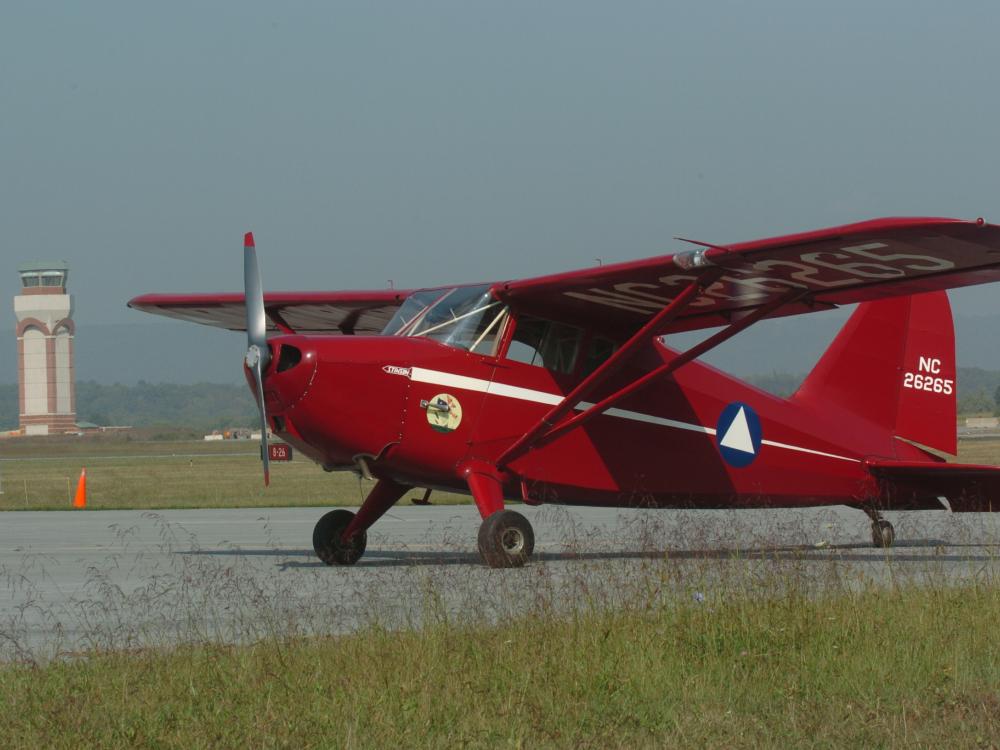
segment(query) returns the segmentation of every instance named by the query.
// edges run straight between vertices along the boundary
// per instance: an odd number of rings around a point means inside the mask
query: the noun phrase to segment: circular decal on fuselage
[[[758,414],[748,405],[741,402],[732,402],[722,412],[716,426],[716,441],[723,459],[730,465],[737,468],[748,466],[755,460],[759,453],[762,440],[762,429]]]
[[[461,405],[457,398],[447,393],[442,393],[435,396],[428,401],[426,411],[428,423],[436,431],[447,433],[456,430],[462,421],[462,410]]]

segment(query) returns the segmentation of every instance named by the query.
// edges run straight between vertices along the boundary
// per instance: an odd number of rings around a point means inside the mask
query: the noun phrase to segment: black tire
[[[342,509],[338,509],[329,512],[322,516],[314,527],[313,538],[314,549],[319,559],[328,565],[351,565],[357,562],[362,556],[366,548],[367,536],[365,531],[359,532],[346,542],[342,541],[341,536],[343,532],[351,522],[355,516],[353,512]]]
[[[522,514],[509,510],[495,512],[483,521],[478,534],[478,547],[484,562],[490,567],[495,568],[518,567],[523,566],[533,552],[534,544],[534,534],[529,522]]]
[[[872,523],[872,536],[873,546],[880,548],[889,548],[893,546],[895,539],[895,535],[894,528],[890,522],[884,519],[880,519]]]

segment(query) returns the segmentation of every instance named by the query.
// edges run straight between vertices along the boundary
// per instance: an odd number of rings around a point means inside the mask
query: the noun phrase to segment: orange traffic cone
[[[86,469],[83,468],[80,475],[73,503],[74,508],[82,509],[86,507]]]

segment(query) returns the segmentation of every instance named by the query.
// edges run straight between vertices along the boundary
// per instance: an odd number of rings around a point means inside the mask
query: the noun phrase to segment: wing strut
[[[286,321],[277,308],[269,308],[265,307],[265,311],[267,316],[282,333],[295,335],[297,333]]]
[[[578,398],[569,407],[563,408],[584,384],[586,380],[552,410],[539,424],[507,450],[497,461],[497,466],[502,466],[514,460],[532,448],[542,447],[604,412],[616,403],[644,387],[654,380],[669,374],[784,306],[806,295],[805,290],[791,290],[733,322],[728,326],[665,363],[567,420],[555,426],[549,420],[554,412],[561,411],[557,419],[579,404],[582,398]],[[694,281],[685,291],[699,283]],[[549,429],[543,431],[538,428],[543,425]],[[608,366],[613,357],[603,363]],[[682,294],[674,302],[681,298]]]
[[[497,461],[497,465],[503,465],[517,458],[531,448],[540,436],[548,431],[563,417],[577,406],[584,398],[601,385],[642,345],[665,332],[665,328],[691,303],[704,288],[714,282],[723,273],[722,269],[712,268],[691,281],[676,297],[655,315],[610,357],[575,387],[560,403],[556,405],[536,424],[501,455]]]

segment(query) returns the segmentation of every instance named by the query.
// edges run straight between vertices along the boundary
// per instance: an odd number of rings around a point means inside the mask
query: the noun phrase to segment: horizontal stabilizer
[[[1000,467],[964,464],[906,461],[886,459],[867,459],[866,467],[879,484],[883,507],[902,509],[942,507],[939,498],[944,497],[953,512],[985,512],[1000,511]]]

